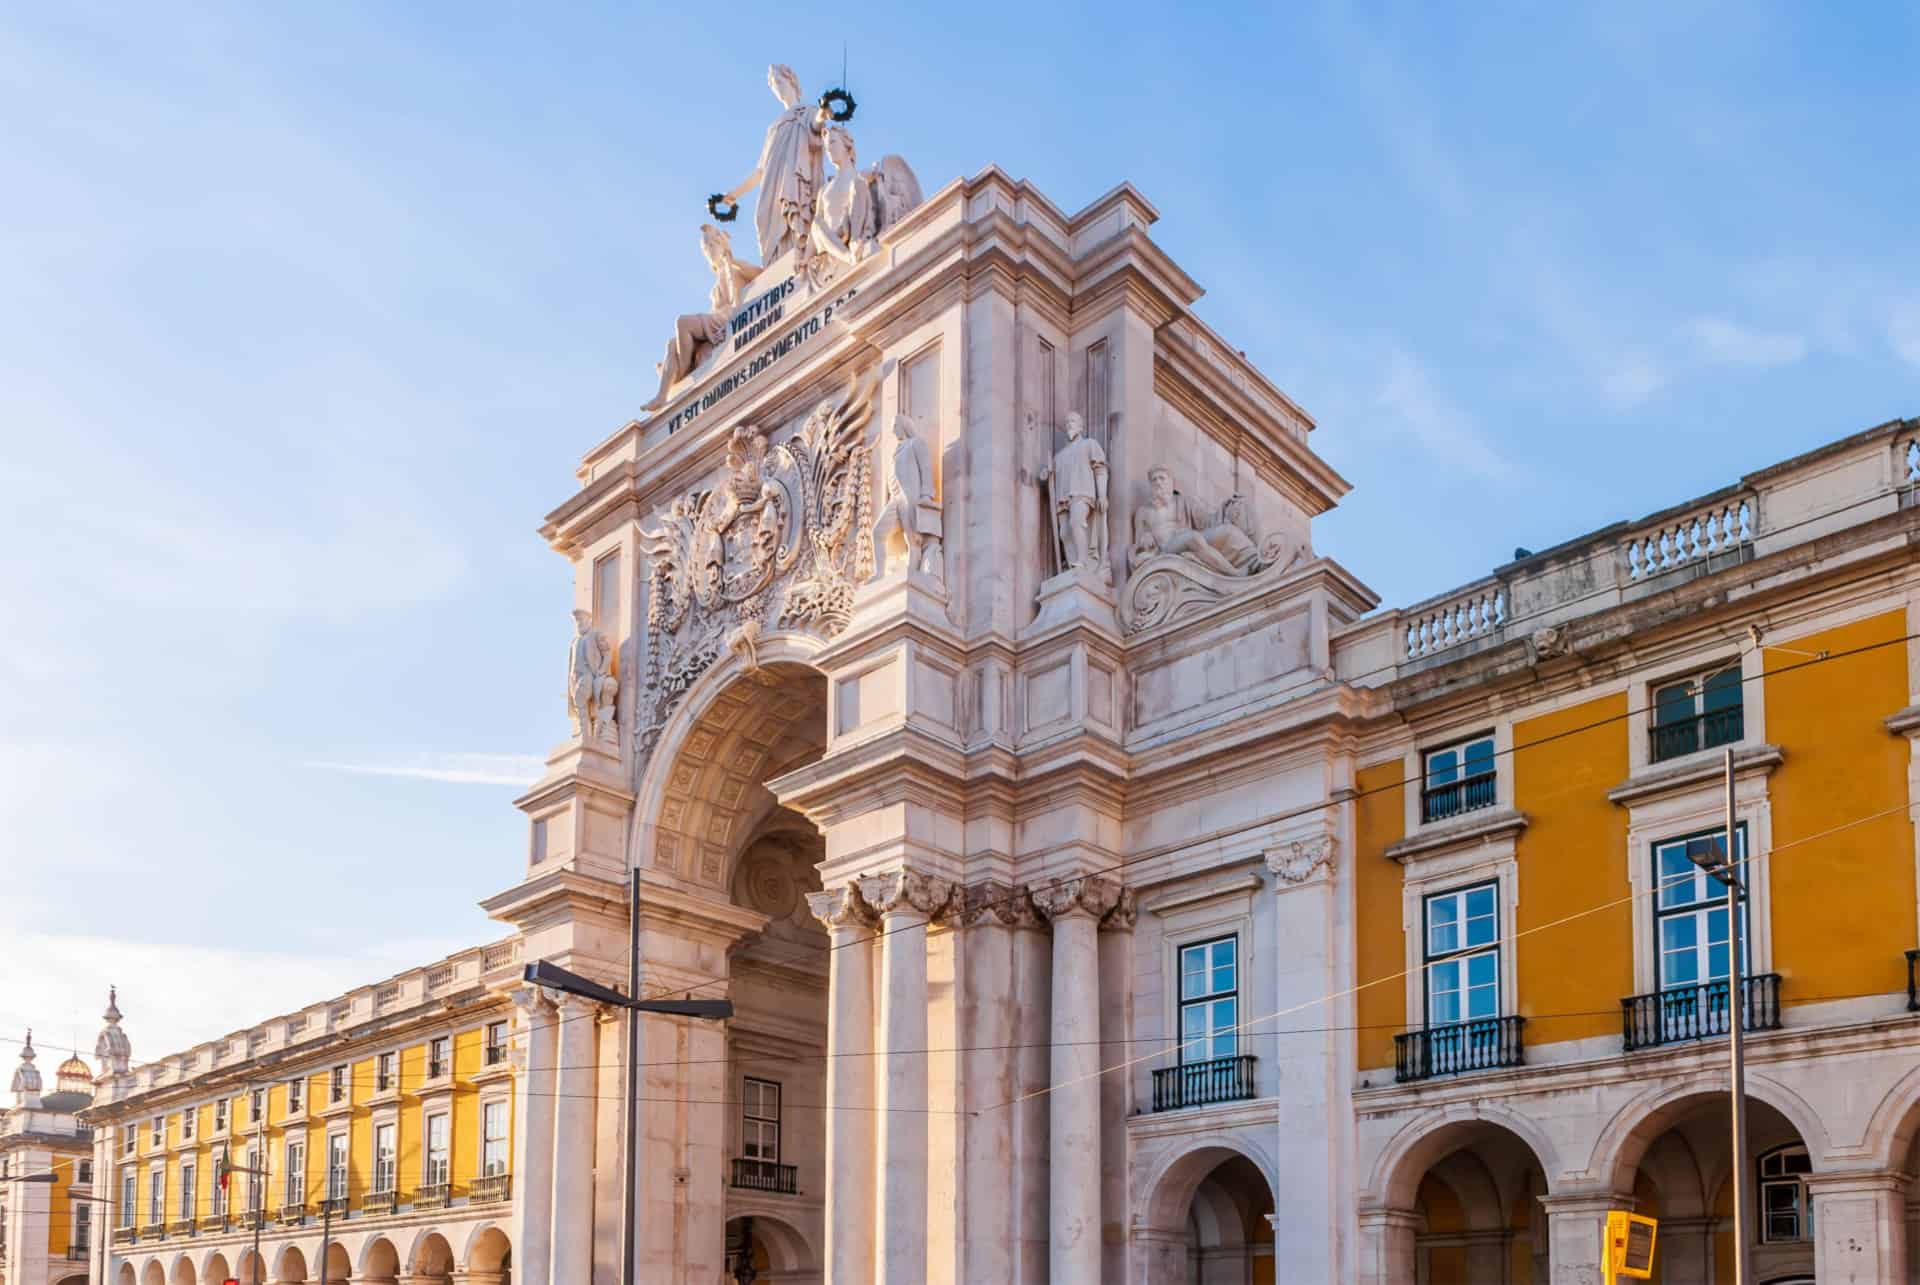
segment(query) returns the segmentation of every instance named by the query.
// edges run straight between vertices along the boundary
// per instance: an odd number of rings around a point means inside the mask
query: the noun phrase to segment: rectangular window
[[[780,1158],[781,1086],[776,1082],[746,1077],[743,1094],[743,1154],[745,1158],[777,1163]]]
[[[396,1126],[392,1124],[382,1124],[376,1127],[374,1137],[374,1164],[373,1191],[385,1193],[393,1191],[396,1173]]]
[[[1810,1159],[1806,1147],[1795,1144],[1779,1148],[1760,1159],[1760,1204],[1762,1220],[1762,1239],[1770,1243],[1803,1241],[1811,1237],[1811,1208],[1805,1184],[1806,1175],[1810,1173]]]
[[[376,1059],[375,1091],[386,1091],[395,1087],[394,1070],[396,1056],[392,1053],[380,1053]]]
[[[194,1137],[197,1121],[197,1108],[190,1108],[181,1113],[180,1133],[183,1140],[190,1140]]]
[[[1702,750],[1736,743],[1744,737],[1743,685],[1739,663],[1719,665],[1657,685],[1653,692],[1650,761],[1657,762]]]
[[[431,1040],[428,1047],[428,1078],[437,1079],[447,1074],[450,1069],[450,1038],[442,1036]]]
[[[78,1174],[76,1182],[81,1185],[90,1185],[93,1179],[93,1162],[87,1159],[83,1159],[78,1162]]]
[[[74,1246],[83,1247],[89,1246],[92,1240],[91,1223],[92,1202],[81,1201],[75,1203],[74,1222],[71,1242]]]
[[[123,1128],[123,1154],[130,1156],[136,1154],[138,1138],[138,1126],[128,1125]]]
[[[250,1146],[245,1150],[243,1167],[248,1171],[246,1175],[247,1208],[251,1213],[261,1210],[264,1191],[264,1178],[262,1156],[257,1146]]]
[[[1194,1063],[1235,1056],[1237,1052],[1238,1003],[1237,990],[1237,936],[1229,936],[1180,948],[1180,1062]]]
[[[284,1156],[284,1174],[283,1207],[297,1207],[305,1203],[305,1143],[301,1141],[288,1141],[285,1147]]]
[[[1448,819],[1476,809],[1492,806],[1496,800],[1497,771],[1493,737],[1485,736],[1426,753],[1422,794],[1422,820],[1429,823]]]
[[[214,1104],[213,1127],[215,1133],[225,1132],[228,1126],[228,1102],[225,1098],[217,1100]]]
[[[1426,897],[1424,905],[1424,962],[1427,1026],[1433,1028],[1500,1016],[1500,951],[1497,884],[1490,883]]]
[[[181,1166],[180,1187],[180,1206],[182,1218],[192,1218],[197,1207],[197,1167],[194,1161],[184,1161]]]
[[[150,1146],[157,1147],[162,1145],[164,1138],[164,1116],[153,1116],[150,1121]]]
[[[135,1205],[137,1190],[137,1175],[130,1170],[122,1173],[120,1193],[119,1216],[119,1227],[130,1228],[134,1226],[136,1219]]]
[[[485,1065],[490,1066],[502,1064],[506,1061],[508,1024],[504,1021],[497,1021],[488,1024],[485,1029]]]
[[[346,1065],[333,1067],[329,1074],[329,1101],[335,1104],[346,1101],[349,1069]]]
[[[482,1176],[494,1176],[506,1173],[508,1159],[507,1104],[504,1100],[485,1103],[483,1110]]]
[[[158,1164],[151,1169],[149,1175],[149,1212],[148,1221],[150,1225],[158,1225],[164,1222],[165,1183],[166,1177],[164,1164]]]
[[[449,1182],[449,1117],[445,1113],[428,1116],[426,1127],[425,1164],[423,1178],[428,1185],[443,1185]]]
[[[592,611],[595,624],[613,640],[618,637],[621,602],[621,554],[616,551],[599,558],[593,566],[593,602]]]
[[[338,1133],[328,1136],[327,1198],[336,1200],[345,1198],[348,1190],[349,1166],[348,1134]]]
[[[250,1091],[249,1098],[249,1121],[254,1124],[259,1124],[264,1121],[265,1109],[265,1093],[263,1089],[256,1088]]]
[[[300,1114],[304,1108],[304,1094],[305,1082],[304,1078],[297,1078],[286,1082],[287,1111],[291,1114]]]
[[[1718,864],[1725,855],[1725,829],[1719,829],[1654,845],[1654,872],[1658,885],[1655,901],[1655,931],[1660,991],[1699,986],[1727,980],[1730,963],[1726,889],[1695,860]],[[1746,826],[1736,827],[1736,860],[1746,858]],[[1749,945],[1743,902],[1742,948]],[[1743,961],[1751,953],[1743,948]]]

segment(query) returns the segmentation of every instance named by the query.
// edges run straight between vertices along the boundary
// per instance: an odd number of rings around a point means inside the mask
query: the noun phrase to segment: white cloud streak
[[[311,761],[306,766],[327,770],[364,775],[414,779],[454,784],[526,786],[540,779],[545,770],[545,761],[538,755],[470,753],[439,753],[417,755],[386,762],[357,762]]]
[[[1727,319],[1718,317],[1698,317],[1683,328],[1703,358],[1714,362],[1754,367],[1770,367],[1792,364],[1804,358],[1809,350],[1807,340],[1799,335],[1766,333],[1749,329]]]

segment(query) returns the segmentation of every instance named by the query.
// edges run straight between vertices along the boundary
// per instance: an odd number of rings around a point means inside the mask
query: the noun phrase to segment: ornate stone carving
[[[829,283],[840,272],[877,252],[881,234],[922,202],[921,188],[911,167],[900,155],[886,155],[865,173],[858,172],[855,142],[844,126],[832,125],[824,133],[824,148],[835,169],[835,175],[818,193],[810,230],[809,278],[816,288]]]
[[[647,662],[635,711],[637,750],[649,753],[667,717],[695,680],[728,648],[740,654],[754,670],[764,627],[801,628],[830,639],[847,626],[855,586],[870,576],[873,560],[870,484],[871,450],[863,431],[872,413],[878,366],[854,378],[841,394],[821,402],[792,437],[771,448],[764,433],[745,423],[732,429],[721,484],[689,491],[670,502],[654,528],[640,530],[649,562]]]
[[[950,881],[903,868],[899,870],[858,879],[860,894],[875,913],[882,915],[901,910],[911,910],[931,920],[948,907],[956,886]]]
[[[1335,856],[1335,842],[1331,836],[1323,835],[1293,842],[1265,852],[1265,864],[1281,883],[1291,886],[1297,886],[1311,880],[1322,870],[1331,875]]]
[[[829,930],[842,927],[872,927],[877,918],[862,896],[857,886],[850,883],[838,888],[807,893],[806,898],[810,911],[817,920]]]
[[[1550,626],[1533,630],[1529,636],[1529,642],[1536,660],[1563,656],[1571,654],[1572,649],[1567,630],[1563,627]]]
[[[1066,423],[1067,441],[1040,478],[1047,491],[1047,504],[1054,518],[1054,533],[1060,566],[1067,570],[1094,571],[1110,580],[1111,572],[1107,562],[1108,462],[1100,443],[1086,435],[1084,419],[1078,412],[1069,414]]]
[[[1029,891],[1035,911],[1050,922],[1071,914],[1085,914],[1102,920],[1119,905],[1124,889],[1117,881],[1089,874],[1032,886]]]
[[[735,879],[736,899],[775,919],[792,915],[799,900],[799,888],[786,862],[780,857],[765,851],[749,853]]]
[[[1137,922],[1138,908],[1136,899],[1132,888],[1122,886],[1114,906],[1101,920],[1102,929],[1113,931],[1131,931]]]
[[[735,259],[729,234],[710,223],[700,227],[702,253],[715,276],[708,312],[680,316],[675,323],[675,332],[668,342],[662,361],[655,366],[661,380],[656,395],[641,408],[644,413],[657,410],[667,402],[672,385],[694,372],[708,354],[723,347],[728,334],[728,320],[741,304],[743,293],[759,273],[759,266]]]
[[[1193,503],[1174,487],[1170,470],[1157,466],[1149,471],[1151,494],[1148,502],[1137,509],[1133,516],[1132,571],[1121,593],[1119,612],[1123,628],[1130,633],[1194,614],[1243,587],[1248,579],[1265,573],[1280,574],[1297,564],[1307,551],[1278,536],[1261,536],[1245,497],[1235,494],[1216,510]]]
[[[619,684],[614,671],[614,649],[604,633],[594,627],[591,613],[577,609],[573,614],[576,632],[570,647],[567,690],[568,706],[576,737],[617,746],[616,713]]]
[[[767,130],[757,168],[722,196],[730,204],[757,187],[755,221],[760,257],[768,265],[789,250],[806,246],[823,173],[821,135],[827,121],[825,110],[804,99],[798,78],[790,67],[778,63],[768,67],[768,84],[783,109]]]
[[[895,444],[892,461],[893,470],[886,487],[886,500],[875,527],[874,538],[877,562],[889,563],[889,537],[897,532],[905,548],[907,569],[924,573],[944,582],[942,547],[943,524],[941,507],[934,493],[933,455],[909,416],[902,414],[894,417],[893,429]]]

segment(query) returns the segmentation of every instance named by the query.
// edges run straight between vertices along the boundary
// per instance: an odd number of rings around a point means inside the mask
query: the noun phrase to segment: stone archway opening
[[[1635,1210],[1660,1219],[1657,1272],[1659,1285],[1710,1285],[1727,1276],[1734,1252],[1729,1095],[1705,1092],[1662,1106],[1631,1131],[1618,1158],[1615,1179],[1632,1192]],[[1809,1148],[1792,1122],[1780,1110],[1750,1095],[1748,1129],[1755,1226],[1748,1240],[1756,1281],[1811,1279],[1814,1266],[1811,1201],[1805,1179],[1811,1170]]]
[[[250,1250],[240,1255],[234,1277],[244,1285],[253,1285],[256,1281],[264,1285],[269,1281],[265,1262],[261,1256]]]
[[[276,1285],[303,1285],[308,1279],[308,1274],[305,1254],[296,1246],[288,1243],[277,1256],[277,1262],[272,1279]]]
[[[1270,1216],[1276,1211],[1272,1188],[1259,1163],[1225,1143],[1200,1146],[1174,1160],[1155,1184],[1134,1237],[1145,1280],[1155,1285],[1264,1285],[1276,1280],[1275,1238]]]
[[[1547,1214],[1541,1202],[1548,1189],[1543,1161],[1526,1139],[1504,1125],[1480,1118],[1449,1121],[1418,1139],[1401,1158],[1387,1186],[1393,1208],[1362,1219],[1366,1237],[1375,1242],[1364,1248],[1363,1257],[1379,1265],[1380,1280],[1418,1280],[1428,1285],[1479,1285],[1483,1282],[1505,1282],[1511,1285],[1546,1285],[1553,1279]]]
[[[137,1285],[137,1276],[134,1268],[131,1263],[123,1263],[117,1275],[116,1285]]]
[[[167,1285],[167,1274],[165,1269],[158,1259],[149,1259],[141,1274],[141,1285]]]
[[[169,1277],[170,1285],[197,1285],[198,1277],[192,1262],[187,1256],[182,1255],[174,1261]]]
[[[203,1266],[201,1275],[209,1281],[223,1282],[234,1274],[229,1269],[228,1261],[224,1255],[216,1251],[208,1257]]]
[[[414,1252],[411,1269],[411,1279],[419,1285],[449,1285],[456,1262],[451,1248],[443,1236],[435,1232],[424,1237]]]
[[[821,1281],[820,1272],[803,1237],[797,1228],[770,1214],[744,1215],[730,1219],[726,1228],[726,1265],[723,1280],[730,1285],[788,1285],[792,1283]]]
[[[322,1285],[343,1285],[351,1279],[351,1258],[344,1246],[336,1241],[328,1244],[322,1271]]]
[[[504,1231],[497,1227],[486,1227],[474,1240],[468,1252],[465,1278],[474,1285],[510,1285],[512,1256],[510,1242]]]
[[[400,1256],[393,1244],[383,1236],[372,1241],[362,1253],[362,1266],[358,1279],[370,1284],[389,1285],[397,1280],[400,1269]]]

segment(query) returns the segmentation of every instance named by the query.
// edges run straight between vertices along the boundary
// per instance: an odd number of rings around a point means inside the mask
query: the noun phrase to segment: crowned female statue
[[[770,65],[767,82],[784,109],[767,130],[758,167],[721,198],[731,204],[757,186],[759,190],[755,218],[761,262],[771,265],[782,253],[805,244],[823,174],[821,131],[827,116],[826,109],[805,102],[796,73],[783,64]]]
[[[920,186],[910,166],[898,155],[887,155],[865,173],[858,171],[856,145],[848,129],[834,124],[824,131],[825,149],[836,170],[833,177],[819,193],[810,233],[811,246],[816,255],[824,255],[841,265],[850,266],[877,250],[879,236],[922,201]]]

